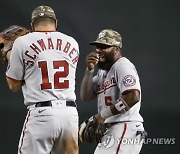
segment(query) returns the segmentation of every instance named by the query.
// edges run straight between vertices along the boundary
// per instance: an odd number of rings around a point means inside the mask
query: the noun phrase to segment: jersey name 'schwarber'
[[[26,61],[27,60],[23,59],[24,64],[28,64],[31,63],[31,65],[34,65],[34,61],[37,57],[37,53],[38,54],[43,51],[49,49],[47,50],[53,49],[58,50],[56,51],[62,52],[62,51],[67,54],[68,54],[69,58],[71,59],[73,64],[77,62],[78,60],[77,50],[67,41],[64,43],[63,42],[63,40],[59,38],[55,39],[57,40],[52,40],[52,38],[47,38],[46,40],[40,39],[35,42],[34,42],[28,46],[33,50],[27,50],[26,49],[25,56],[31,58]],[[66,44],[64,45],[62,44]],[[46,42],[48,43],[45,43]]]

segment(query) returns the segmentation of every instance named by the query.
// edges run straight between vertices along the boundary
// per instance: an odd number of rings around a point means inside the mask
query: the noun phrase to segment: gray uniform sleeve
[[[24,67],[22,53],[22,49],[19,47],[21,47],[19,39],[17,39],[14,43],[11,54],[8,68],[6,72],[6,76],[16,80],[23,80],[24,71]]]
[[[117,67],[115,73],[116,73],[117,85],[119,88],[122,94],[127,91],[133,90],[137,90],[141,91],[140,86],[139,78],[138,74],[134,65],[124,64],[123,64],[119,67]]]

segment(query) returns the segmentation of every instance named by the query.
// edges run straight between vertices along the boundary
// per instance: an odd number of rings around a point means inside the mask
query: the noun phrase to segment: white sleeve
[[[13,46],[9,62],[9,64],[8,68],[6,72],[6,76],[16,80],[23,80],[24,72],[24,68],[22,53],[20,48],[21,44],[20,46],[20,42],[18,39],[14,42]]]
[[[93,91],[96,96],[97,88],[97,79],[98,81],[97,75],[93,77]]]
[[[121,92],[121,94],[122,94],[127,91],[136,90],[141,91],[140,85],[139,78],[138,74],[134,65],[125,64],[121,64],[119,68],[118,66],[115,71],[116,75],[117,82],[117,86],[118,86]]]

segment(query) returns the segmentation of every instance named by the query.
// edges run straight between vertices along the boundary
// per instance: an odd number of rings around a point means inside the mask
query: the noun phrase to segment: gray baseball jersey
[[[110,123],[112,124],[107,130],[101,141],[96,148],[94,154],[107,154],[114,153],[119,154],[117,153],[128,154],[132,153],[135,154],[139,154],[142,146],[143,141],[141,135],[138,135],[138,132],[144,132],[143,119],[139,113],[140,108],[141,104],[141,98],[139,102],[138,102],[125,113],[112,116],[106,119],[104,123]],[[134,65],[125,57],[121,57],[113,64],[111,68],[108,72],[104,70],[99,70],[97,74],[93,79],[94,87],[94,92],[96,93],[98,101],[98,112],[100,112],[109,106],[116,103],[116,100],[128,91],[135,90],[139,91],[141,96],[141,88],[138,74]],[[130,141],[130,140],[136,143],[126,143]]]
[[[28,111],[21,134],[20,140],[19,141],[18,154],[25,153],[31,154],[54,153],[59,153],[66,154],[67,150],[64,144],[77,145],[78,137],[78,113],[75,105],[68,105],[67,102],[72,102],[76,99],[75,90],[75,78],[76,68],[79,56],[79,50],[78,43],[71,37],[59,32],[33,32],[18,38],[14,43],[8,68],[6,74],[7,78],[15,80],[24,81],[25,83],[22,87],[24,98],[24,102],[28,107]],[[51,105],[37,106],[38,102],[43,104],[46,102],[51,102]]]
[[[14,43],[10,61],[6,74],[7,77],[16,80],[25,80],[26,84],[22,85],[22,89],[24,97],[24,101],[25,105],[30,105],[35,102],[39,102],[43,101],[60,99],[65,100],[76,100],[75,91],[75,76],[77,63],[79,56],[79,47],[77,42],[71,37],[59,32],[33,32],[28,34],[17,39]]]
[[[123,95],[123,93],[133,90],[137,90],[141,93],[141,88],[139,80],[139,77],[135,67],[127,58],[123,57],[121,57],[116,61],[108,72],[104,70],[99,70],[97,74],[93,79],[94,86],[94,90],[97,96],[98,102],[98,112],[100,112],[109,106],[116,103],[116,100]],[[122,121],[138,121],[143,122],[143,119],[139,113],[141,100],[133,106],[130,110],[123,114],[120,114],[113,116],[110,117],[105,120],[105,123],[117,122]]]

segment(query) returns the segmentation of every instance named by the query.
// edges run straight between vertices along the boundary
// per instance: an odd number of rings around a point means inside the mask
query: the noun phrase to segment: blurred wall
[[[179,78],[180,72],[178,68],[180,65],[179,57],[180,55],[179,51],[180,47],[179,39],[180,33],[180,4],[179,0],[139,0],[137,1],[129,0],[63,0],[59,1],[55,0],[7,0],[1,0],[0,19],[0,31],[13,24],[21,25],[30,28],[30,19],[32,10],[39,5],[48,5],[54,8],[59,22],[58,30],[74,37],[79,42],[80,50],[80,58],[78,63],[76,89],[78,108],[80,119],[80,123],[86,119],[91,115],[96,113],[96,100],[86,104],[81,101],[79,95],[80,84],[84,74],[85,68],[85,58],[88,53],[94,49],[88,43],[95,39],[100,30],[106,28],[111,28],[121,33],[123,40],[123,47],[122,51],[123,55],[130,59],[136,66],[140,77],[142,89],[142,104],[141,113],[145,120],[144,124],[150,138],[175,138],[175,144],[157,144],[149,143],[144,145],[141,154],[179,154],[180,152],[178,145],[180,137],[178,119],[180,117],[179,88],[180,83]],[[1,78],[0,83],[0,140],[0,153],[12,154],[17,153],[17,146],[23,124],[26,114],[26,108],[23,103],[23,97],[21,92],[15,93],[10,92],[7,86],[5,78],[6,65],[0,65],[0,74]],[[96,145],[80,143],[80,154],[92,154]]]

